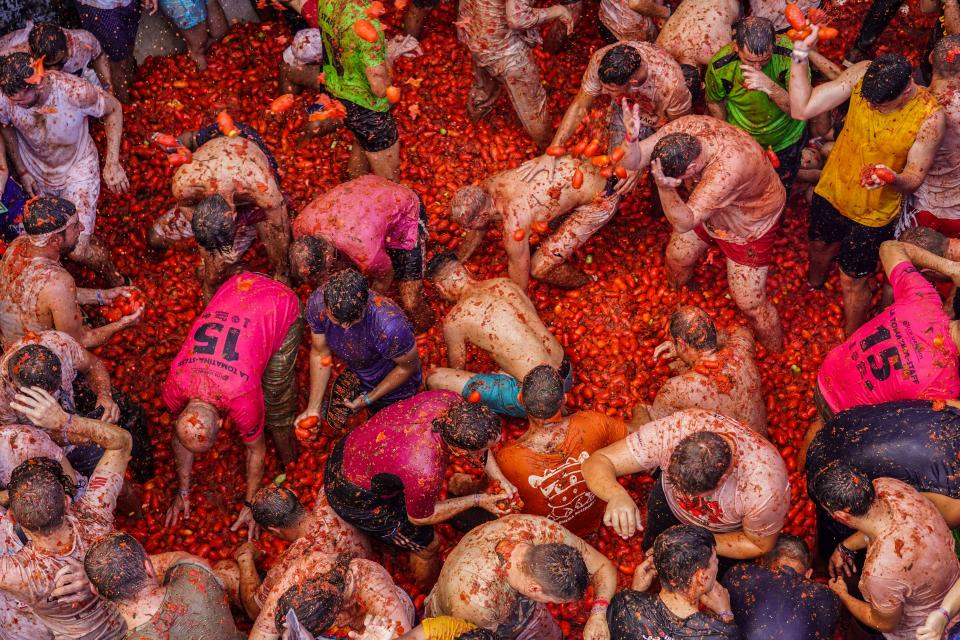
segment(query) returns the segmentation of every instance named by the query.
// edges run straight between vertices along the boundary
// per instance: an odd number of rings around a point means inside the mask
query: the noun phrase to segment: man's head
[[[30,199],[25,205],[23,215],[23,223],[25,231],[35,245],[40,246],[53,246],[58,245],[60,255],[67,255],[76,247],[80,234],[81,228],[74,204],[62,198],[50,196],[39,196]]]
[[[797,536],[781,533],[774,548],[764,556],[764,564],[773,571],[777,571],[783,567],[789,567],[799,574],[809,577],[812,573],[810,552],[805,542]]]
[[[33,27],[28,38],[29,47],[34,58],[43,57],[43,63],[45,68],[57,70],[62,68],[68,57],[68,46],[66,34],[60,26],[52,23],[38,22]]]
[[[894,112],[903,106],[911,94],[912,83],[912,67],[908,60],[898,53],[887,53],[875,59],[869,66],[863,78],[861,88],[861,94],[871,107],[882,112]]]
[[[12,354],[8,360],[6,373],[11,381],[18,387],[26,388],[36,386],[53,395],[60,390],[62,382],[62,365],[58,356],[45,346],[38,344],[29,344],[22,347]]]
[[[34,107],[40,97],[36,86],[26,81],[34,75],[33,59],[30,54],[23,52],[18,52],[3,56],[0,60],[0,90],[14,105],[26,108]]]
[[[548,365],[540,365],[531,370],[523,379],[521,386],[521,402],[528,415],[534,418],[545,419],[551,418],[559,413],[564,403],[564,397],[563,380],[556,369]]]
[[[224,253],[233,248],[236,234],[235,212],[225,198],[217,193],[203,199],[194,207],[191,222],[191,227],[198,245],[211,253]]]
[[[320,286],[326,279],[334,264],[337,254],[335,247],[324,239],[318,236],[305,236],[296,240],[290,245],[289,256],[291,271],[296,280],[314,287]]]
[[[429,261],[426,272],[427,279],[431,281],[441,296],[448,301],[456,301],[459,296],[459,284],[469,277],[469,273],[453,252],[446,251],[437,254]]]
[[[960,73],[960,34],[954,34],[943,38],[938,41],[930,55],[930,61],[936,74],[943,77],[952,78],[957,77]]]
[[[702,527],[684,524],[673,526],[663,532],[656,538],[653,548],[654,565],[664,590],[673,593],[684,593],[693,602],[713,588],[718,570],[715,540],[713,534]]]
[[[502,433],[501,421],[493,411],[483,404],[462,402],[454,405],[432,421],[432,429],[439,434],[446,445],[456,454],[471,457],[471,454],[477,454],[485,451],[498,442]]]
[[[901,233],[898,239],[901,242],[912,244],[941,257],[945,255],[950,243],[949,238],[937,231],[923,226],[909,227]]]
[[[62,470],[59,463],[47,457],[36,457],[25,461],[16,467],[12,473],[9,485],[9,512],[13,518],[30,538],[48,535],[61,526],[67,513],[70,502],[70,497],[66,489]]]
[[[218,432],[223,422],[216,408],[209,404],[198,400],[191,400],[178,417],[175,429],[177,439],[189,452],[196,454],[205,453],[213,446]]]
[[[815,500],[838,522],[855,528],[856,522],[868,513],[876,498],[875,490],[871,479],[857,468],[843,462],[835,462],[818,473],[813,482],[813,492]]]
[[[112,602],[122,601],[134,602],[142,591],[157,584],[157,577],[153,566],[143,546],[132,536],[126,533],[114,532],[100,539],[89,548],[84,559],[84,567],[90,581],[100,596]]]
[[[328,279],[323,288],[323,297],[328,318],[342,328],[348,328],[361,320],[368,304],[369,285],[367,279],[358,271],[354,269],[344,269],[334,274]]]
[[[334,622],[342,604],[343,594],[351,558],[341,554],[334,565],[328,572],[295,585],[282,594],[278,602],[274,619],[277,629],[281,630],[285,628],[285,618],[288,610],[293,609],[300,623],[312,634],[319,635],[326,631]]]
[[[738,55],[742,64],[758,70],[768,63],[772,57],[775,40],[775,28],[771,21],[765,18],[753,16],[748,16],[737,21],[734,25],[733,49]]]
[[[716,489],[731,466],[732,452],[730,445],[720,434],[704,431],[692,434],[681,440],[671,454],[667,475],[670,482],[684,494],[691,497],[706,494]]]
[[[478,186],[468,185],[457,190],[450,203],[452,221],[464,229],[481,231],[486,229],[494,218],[493,200],[485,190]]]
[[[515,577],[510,580],[510,585],[522,595],[536,602],[543,603],[564,603],[579,600],[586,589],[589,579],[589,574],[581,553],[570,545],[550,543],[550,544],[530,545],[523,557],[519,567],[519,578]]]
[[[619,44],[607,51],[601,59],[598,68],[599,79],[605,90],[614,95],[621,95],[644,84],[647,78],[647,70],[639,51],[635,48],[626,44]]]
[[[296,539],[295,528],[307,514],[294,491],[272,484],[260,489],[255,495],[251,503],[251,510],[254,520],[263,528],[268,530],[275,536],[292,542]]]
[[[688,365],[696,362],[702,353],[710,353],[717,349],[718,343],[716,327],[708,314],[702,309],[692,306],[681,306],[670,316],[669,331],[679,358]]]
[[[702,147],[699,141],[694,136],[684,133],[673,133],[663,137],[657,142],[650,158],[659,161],[663,174],[668,177],[682,179],[690,178],[696,175],[702,170],[704,163],[701,157]]]

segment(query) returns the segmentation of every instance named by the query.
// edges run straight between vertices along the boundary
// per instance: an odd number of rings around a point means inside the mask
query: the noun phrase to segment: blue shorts
[[[206,21],[207,17],[207,13],[206,0],[159,0],[159,6],[163,12],[178,29],[187,30],[192,28]]]
[[[519,401],[521,383],[515,378],[506,374],[488,373],[474,375],[463,388],[462,395],[466,400],[473,391],[480,392],[481,402],[497,413],[513,417],[523,418],[527,416],[525,410]],[[573,385],[572,366],[566,356],[561,364],[559,372],[564,379],[564,392],[569,391]]]

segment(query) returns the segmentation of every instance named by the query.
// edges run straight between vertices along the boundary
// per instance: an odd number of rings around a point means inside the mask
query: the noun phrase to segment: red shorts
[[[773,261],[773,251],[775,235],[778,230],[779,224],[770,229],[764,236],[744,244],[727,242],[711,236],[707,232],[701,223],[693,229],[699,239],[709,244],[716,243],[724,255],[730,260],[738,264],[751,267],[765,267],[771,265]]]
[[[941,233],[949,238],[960,239],[960,219],[943,219],[939,218],[929,211],[923,210],[915,211],[916,226],[922,226],[932,229]]]

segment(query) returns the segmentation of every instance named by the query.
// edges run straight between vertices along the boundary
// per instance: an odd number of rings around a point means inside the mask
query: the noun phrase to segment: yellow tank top
[[[473,624],[458,618],[447,616],[440,616],[436,617],[423,619],[421,623],[426,640],[454,640],[460,635],[476,628]]]
[[[891,113],[882,113],[873,108],[861,95],[862,80],[854,87],[844,127],[825,165],[815,192],[827,200],[843,215],[865,226],[878,227],[886,225],[901,212],[902,194],[889,186],[869,191],[860,186],[860,171],[867,165],[882,163],[899,173],[905,166],[908,153],[915,141],[919,128],[926,118],[940,107],[937,99],[924,88],[918,87],[915,97],[900,109]]]

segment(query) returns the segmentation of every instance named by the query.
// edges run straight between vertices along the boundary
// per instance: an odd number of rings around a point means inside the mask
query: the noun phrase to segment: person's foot
[[[203,53],[199,53],[189,52],[190,57],[196,65],[198,71],[202,71],[206,70],[207,66],[207,61],[205,56]]]
[[[565,289],[576,289],[594,281],[594,278],[580,270],[567,263],[562,263],[553,267],[545,274],[537,279],[548,284]]]

